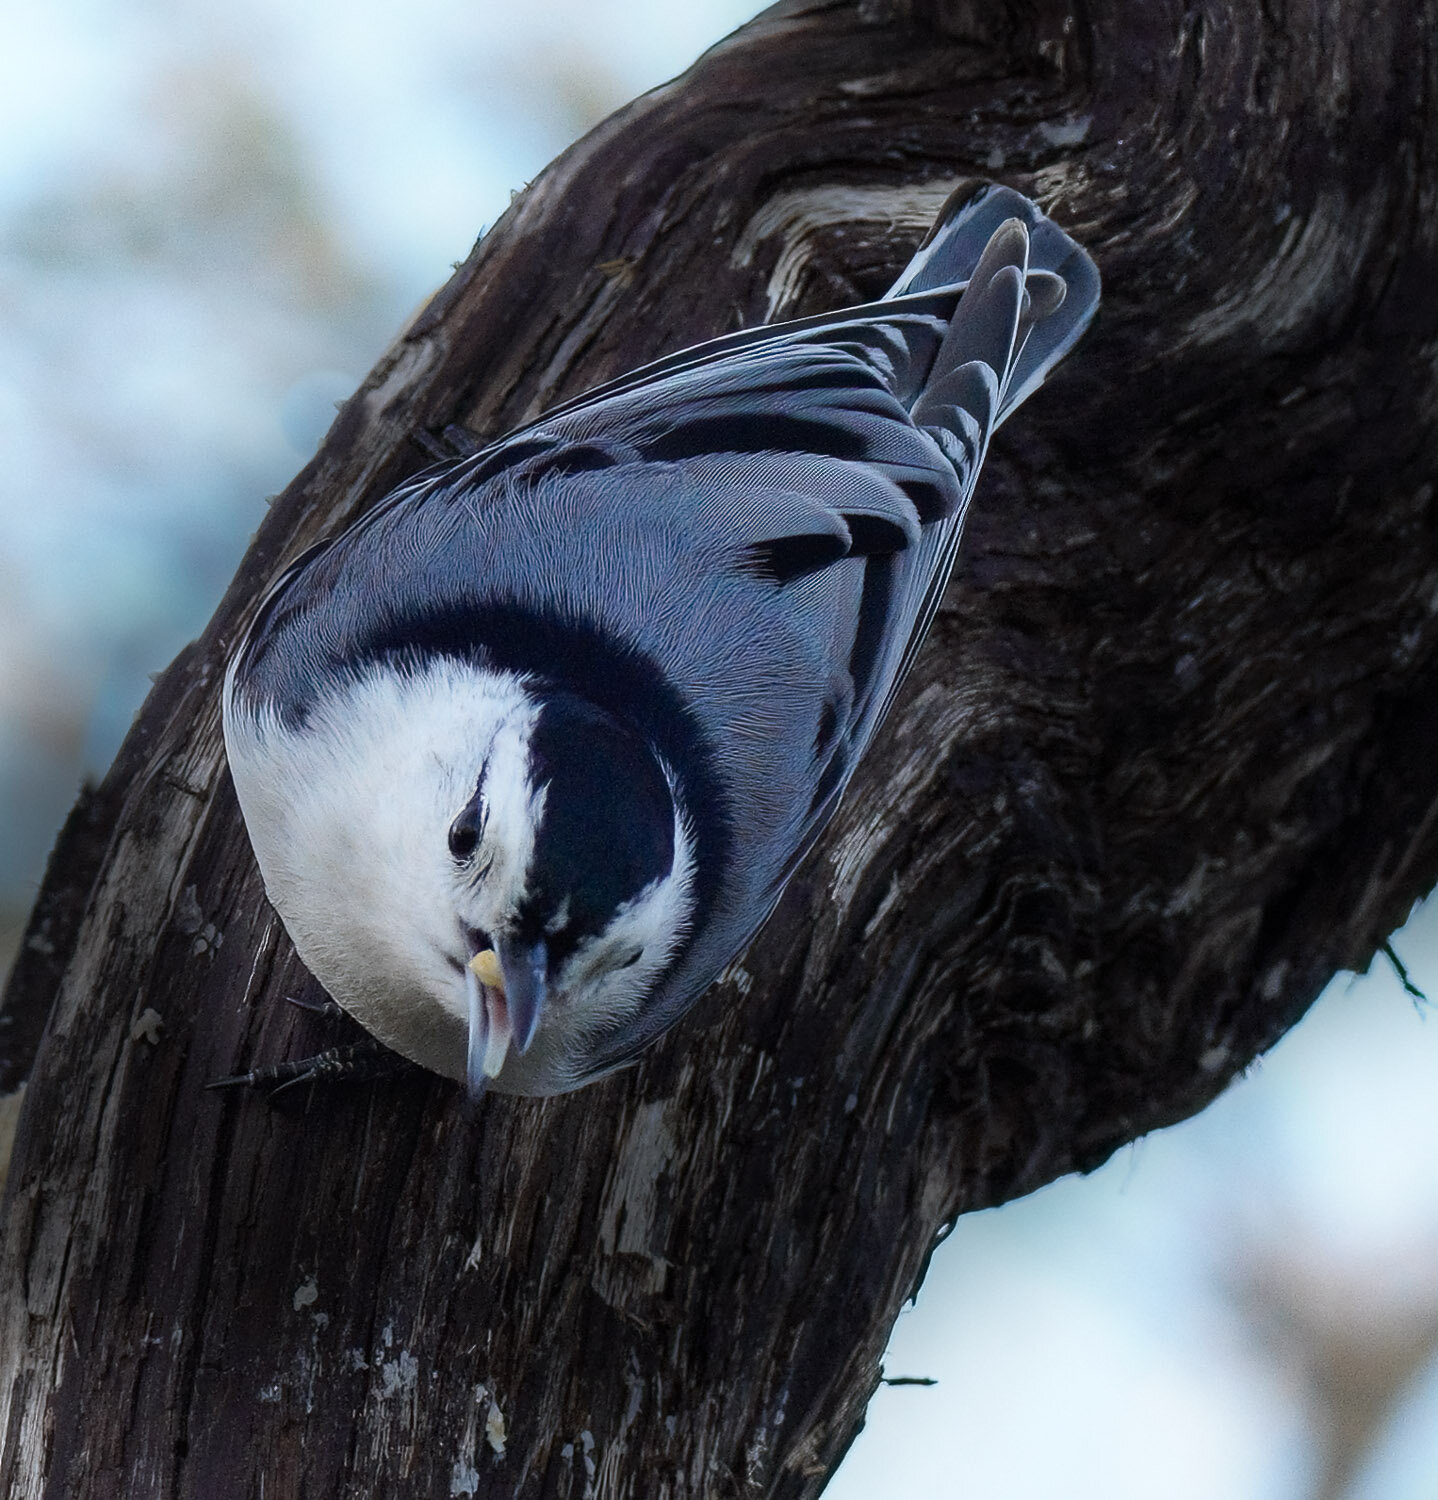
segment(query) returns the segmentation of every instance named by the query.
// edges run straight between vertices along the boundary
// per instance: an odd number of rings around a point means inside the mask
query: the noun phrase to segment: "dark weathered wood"
[[[110,776],[64,834],[10,992],[5,1081],[29,1075],[0,1251],[0,1491],[12,1496],[798,1496],[815,1494],[860,1422],[890,1322],[951,1217],[1096,1163],[1133,1135],[1196,1110],[1299,1016],[1336,968],[1360,966],[1438,872],[1438,561],[1433,550],[1438,258],[1435,0],[1087,1],[791,0],[595,131],[540,177],[391,350],[266,522],[211,628],[163,677]],[[201,1091],[207,1079],[316,1044],[315,1023],[279,1002],[309,984],[263,899],[221,762],[215,685],[249,608],[284,558],[353,517],[425,460],[412,435],[458,422],[488,434],[645,357],[755,319],[853,301],[885,285],[959,176],[995,175],[1035,195],[1097,254],[1106,303],[1081,352],[1005,431],[988,464],[956,586],[909,690],[826,839],[739,970],[636,1070],[563,1100],[490,1102],[474,1120],[441,1082],[366,1087],[291,1113]]]

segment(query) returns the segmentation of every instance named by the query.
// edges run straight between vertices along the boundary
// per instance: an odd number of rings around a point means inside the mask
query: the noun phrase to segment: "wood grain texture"
[[[0,1242],[0,1493],[16,1497],[502,1496],[813,1496],[859,1427],[891,1321],[952,1217],[1100,1162],[1123,1141],[1196,1110],[1299,1017],[1335,969],[1361,966],[1438,874],[1438,577],[1434,501],[1438,254],[1434,0],[1206,0],[789,0],[593,132],[539,178],[393,346],[268,518],[210,628],[161,679],[106,782],[83,800],[61,838],[6,1000],[0,1087],[28,1078]],[[202,1091],[207,1079],[315,1047],[317,1024],[281,1001],[313,989],[265,902],[221,759],[216,685],[264,584],[303,546],[343,525],[428,461],[418,438],[457,423],[486,436],[643,359],[746,323],[853,302],[886,286],[956,180],[992,176],[1032,194],[1096,255],[1106,301],[1080,351],[1001,434],[981,483],[958,576],[910,686],[829,832],[740,966],[637,1069],[562,1100],[491,1100],[475,1118],[440,1080],[368,1086],[288,1112]]]

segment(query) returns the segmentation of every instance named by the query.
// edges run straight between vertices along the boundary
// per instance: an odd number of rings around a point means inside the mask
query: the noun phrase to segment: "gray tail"
[[[933,436],[954,465],[962,488],[971,488],[992,431],[1029,395],[1078,340],[1097,309],[1101,283],[1090,256],[1028,199],[1006,187],[978,181],[953,193],[919,251],[889,293],[880,301],[779,324],[748,329],[675,352],[546,411],[536,425],[552,426],[555,420],[625,392],[756,349],[771,353],[789,347],[837,348],[868,361],[921,427]]]
[[[967,184],[950,197],[924,242],[884,300],[962,287],[965,291],[929,372],[929,380],[913,411],[921,426],[940,419],[940,409],[955,404],[968,409],[977,372],[964,373],[972,363],[987,366],[996,378],[989,431],[996,427],[1040,385],[1050,370],[1069,352],[1091,321],[1100,300],[1100,276],[1090,256],[1027,198],[1012,189],[991,183]]]

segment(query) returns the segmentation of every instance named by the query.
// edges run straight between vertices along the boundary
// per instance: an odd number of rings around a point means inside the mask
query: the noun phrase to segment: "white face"
[[[303,960],[334,998],[385,1044],[426,1067],[458,1079],[466,1076],[476,932],[494,938],[513,930],[528,889],[547,788],[530,784],[530,740],[539,712],[522,679],[442,659],[411,675],[379,670],[322,704],[302,731],[290,731],[272,717],[258,721],[236,706],[230,680],[225,691],[225,737],[235,786],[267,890]],[[621,906],[606,929],[582,943],[549,977],[549,992],[532,1045],[522,1055],[512,1046],[494,1060],[501,1092],[548,1093],[571,1087],[583,1070],[586,1039],[639,1009],[682,938],[692,903],[692,844],[681,812],[675,813],[673,870]],[[481,837],[471,856],[458,860],[449,849],[449,827],[474,796],[484,767]]]

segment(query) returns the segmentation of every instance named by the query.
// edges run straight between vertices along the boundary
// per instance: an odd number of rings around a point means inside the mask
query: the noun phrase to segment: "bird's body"
[[[888,300],[818,319],[736,335],[674,355],[556,410],[472,457],[403,489],[289,570],[263,606],[225,681],[225,737],[238,794],[268,891],[305,962],[341,1004],[381,1041],[431,1069],[510,1093],[559,1093],[619,1066],[666,1029],[746,944],[827,821],[919,646],[950,573],[966,508],[990,433],[1078,338],[1098,302],[1098,277],[1086,255],[1019,194],[988,187],[949,207]]]

